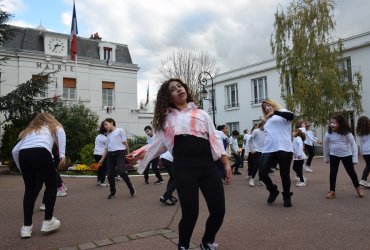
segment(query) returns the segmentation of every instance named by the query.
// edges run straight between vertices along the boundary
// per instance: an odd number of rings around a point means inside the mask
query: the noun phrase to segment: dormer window
[[[115,53],[116,49],[116,45],[112,43],[104,42],[100,42],[99,45],[99,52],[100,60],[103,60],[112,62],[116,61]]]
[[[111,60],[112,58],[112,48],[108,47],[104,47],[104,60]]]

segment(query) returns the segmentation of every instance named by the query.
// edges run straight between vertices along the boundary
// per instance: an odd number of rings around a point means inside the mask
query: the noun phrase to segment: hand
[[[127,161],[131,164],[133,165],[136,164],[137,160],[140,160],[144,158],[146,153],[145,151],[142,152],[136,155],[133,153],[127,154],[126,157]]]
[[[98,163],[98,166],[102,166],[103,162],[101,159]]]
[[[225,175],[225,183],[228,184],[231,182],[232,176],[232,172],[230,164],[226,164],[228,165],[224,165],[225,173],[226,177]]]
[[[322,141],[318,141],[317,143],[321,145],[322,145]]]
[[[62,157],[61,156],[60,161],[58,165],[58,169],[60,169],[64,167],[65,163],[65,159],[66,158]]]

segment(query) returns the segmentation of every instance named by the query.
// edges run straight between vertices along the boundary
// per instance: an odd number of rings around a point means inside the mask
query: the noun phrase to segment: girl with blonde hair
[[[25,190],[23,202],[24,220],[24,224],[21,229],[21,238],[27,238],[31,237],[33,227],[32,222],[33,209],[41,187],[44,182],[46,187],[44,196],[45,206],[45,215],[41,230],[43,232],[50,232],[56,230],[60,227],[60,221],[53,216],[53,212],[55,204],[57,192],[56,175],[56,171],[53,165],[53,159],[52,152],[53,144],[57,144],[59,149],[60,164],[64,164],[65,160],[65,152],[66,136],[62,126],[50,113],[38,113],[26,128],[19,135],[20,140],[12,150],[12,154],[15,162],[22,174],[25,186]]]

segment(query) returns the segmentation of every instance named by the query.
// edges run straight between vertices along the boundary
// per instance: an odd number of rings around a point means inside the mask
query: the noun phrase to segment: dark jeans
[[[19,150],[19,161],[25,186],[25,190],[23,202],[24,220],[24,225],[28,226],[32,225],[32,218],[34,205],[43,184],[44,182],[46,187],[44,192],[45,208],[45,215],[44,219],[48,220],[52,219],[56,198],[57,189],[56,180],[56,171],[53,165],[53,161],[52,156],[48,150],[44,148],[31,148]]]
[[[219,159],[220,160],[215,161],[215,164],[219,174],[221,178],[222,179],[226,178],[224,177],[226,176],[223,162]]]
[[[369,177],[370,169],[370,155],[363,155],[364,159],[365,159],[366,165],[363,172],[362,177],[361,179],[367,181],[368,175]]]
[[[291,181],[290,178],[290,166],[292,158],[292,152],[280,151],[268,153],[263,153],[261,157],[260,168],[260,173],[259,171],[260,178],[266,186],[267,190],[271,191],[275,189],[276,187],[269,176],[269,173],[273,164],[277,161],[280,167],[280,176],[282,181],[283,189],[284,193],[289,194],[290,192]]]
[[[253,156],[252,156],[251,152],[249,152],[247,157],[248,167],[248,175],[251,176],[253,175],[253,171],[255,167],[254,164]]]
[[[225,211],[225,199],[223,185],[215,167],[205,167],[201,168],[195,167],[176,167],[175,165],[174,170],[175,180],[181,206],[182,213],[182,217],[179,224],[179,245],[188,248],[191,236],[198,217],[199,209],[199,189],[200,189],[206,201],[209,212],[210,213],[206,223],[206,228],[201,242],[208,242],[213,243],[216,235],[223,222]]]
[[[170,177],[167,183],[167,186],[166,191],[163,196],[165,199],[169,199],[173,196],[172,195],[176,188],[175,178],[173,172],[173,163],[170,161],[166,159],[162,158],[161,161],[162,162]]]
[[[103,162],[101,166],[99,166],[97,173],[97,181],[101,183],[104,183],[105,181],[107,170],[107,157]],[[103,155],[94,155],[94,158],[97,164],[101,159]]]
[[[230,167],[233,169],[234,173],[237,172],[242,163],[240,156],[240,154],[238,153],[232,153],[233,157],[234,157],[235,161],[233,165]]]
[[[240,157],[241,159],[242,164],[241,162],[241,167],[244,167],[244,161],[245,153],[245,149],[242,149]]]
[[[306,166],[311,166],[311,163],[313,158],[315,154],[315,150],[314,146],[311,146],[306,144],[304,145],[306,150],[308,154],[308,157],[306,161]]]
[[[107,153],[108,178],[108,179],[110,186],[110,192],[115,194],[116,193],[115,176],[117,172],[119,176],[121,176],[124,181],[131,192],[133,190],[133,186],[131,182],[127,172],[125,169],[125,162],[126,150],[119,150],[117,151],[112,151]]]
[[[304,182],[303,174],[303,170],[304,160],[294,160],[293,163],[293,170],[295,171],[301,182]]]
[[[337,175],[340,162],[341,160],[347,173],[350,177],[355,188],[359,188],[359,183],[357,175],[355,171],[354,166],[352,160],[352,155],[344,157],[340,157],[332,155],[330,155],[330,191],[335,191]]]
[[[255,152],[255,153],[250,155],[250,159],[253,163],[253,169],[251,174],[252,178],[256,178],[255,177],[260,167],[260,162],[262,154],[261,152]]]
[[[149,178],[149,168],[151,164],[151,166],[153,171],[158,180],[162,181],[163,179],[161,175],[160,170],[158,168],[158,164],[159,158],[156,158],[151,161],[150,162],[144,172],[144,179],[147,181]]]

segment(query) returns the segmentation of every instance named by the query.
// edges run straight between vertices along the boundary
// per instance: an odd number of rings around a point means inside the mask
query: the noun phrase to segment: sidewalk
[[[33,220],[34,229],[31,239],[20,239],[19,232],[23,222],[22,202],[24,188],[21,176],[0,175],[0,196],[2,201],[0,205],[0,249],[128,249],[133,250],[166,249],[176,249],[177,227],[181,214],[179,205],[168,207],[160,204],[159,199],[167,185],[154,185],[155,177],[150,178],[150,185],[145,185],[143,176],[131,177],[137,191],[137,197],[131,199],[127,188],[123,181],[117,182],[117,198],[108,201],[109,187],[96,187],[94,178],[63,178],[68,188],[68,196],[57,199],[54,215],[61,220],[61,228],[57,233],[42,236],[40,229],[44,213],[38,210],[42,196],[37,199]],[[313,159],[314,173],[304,175],[309,178],[308,186],[298,188],[292,185],[293,197],[293,208],[282,207],[282,198],[280,194],[274,205],[267,205],[266,201],[268,194],[264,187],[249,187],[245,179],[246,168],[241,169],[243,176],[234,176],[232,184],[225,186],[226,204],[227,209],[225,219],[215,241],[219,243],[219,249],[239,250],[250,249],[369,249],[368,228],[370,224],[370,190],[364,190],[366,197],[362,199],[356,197],[355,191],[342,165],[339,171],[337,183],[337,198],[333,200],[326,200],[325,195],[328,190],[329,165],[323,163],[321,159]],[[197,249],[203,233],[208,212],[203,198],[200,194],[201,199],[199,217],[192,238],[192,249]],[[361,158],[360,164],[356,165],[357,174],[361,176],[364,164]],[[282,190],[278,172],[271,176]],[[292,170],[291,174],[292,180],[294,175]]]

